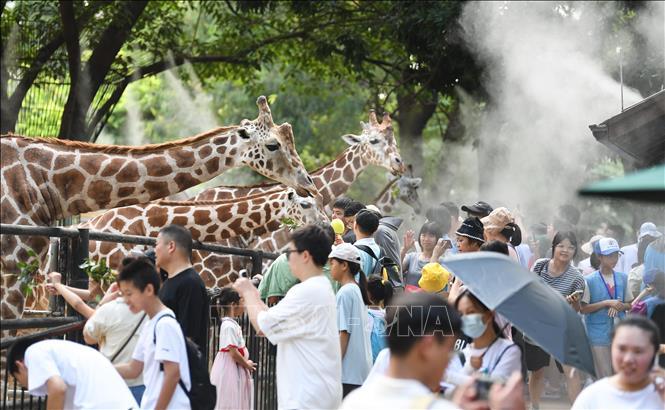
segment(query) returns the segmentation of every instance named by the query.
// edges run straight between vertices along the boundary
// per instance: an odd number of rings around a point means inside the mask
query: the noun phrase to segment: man
[[[381,256],[387,256],[396,263],[397,271],[399,278],[399,283],[403,283],[400,260],[400,250],[401,246],[398,234],[397,233],[403,221],[401,218],[390,216],[381,217],[379,214],[379,225],[374,235],[374,240],[384,254]]]
[[[467,212],[467,217],[476,217],[481,219],[489,215],[493,211],[493,207],[487,203],[482,201],[478,201],[472,205],[463,205],[461,208],[462,211]]]
[[[387,340],[390,356],[387,374],[375,374],[361,387],[348,395],[342,405],[341,409],[399,409],[422,408],[434,409],[477,408],[488,408],[477,400],[471,384],[458,387],[453,403],[440,398],[431,392],[440,392],[440,384],[444,371],[453,355],[454,334],[461,332],[461,320],[459,314],[437,295],[426,293],[404,293],[394,300],[393,306],[387,313]],[[505,387],[493,385],[490,391],[489,408],[499,408],[524,409],[524,403],[522,394],[521,377],[517,374],[510,377]]]
[[[335,199],[332,205],[332,219],[339,219],[344,221],[344,213],[347,206],[348,206],[353,202],[350,198],[342,196]]]
[[[144,258],[138,258],[123,266],[118,278],[119,287],[129,308],[132,313],[146,312],[149,320],[143,328],[130,362],[116,365],[116,369],[124,379],[133,379],[142,374],[146,388],[141,401],[141,409],[190,409],[190,401],[184,389],[191,390],[191,379],[185,341],[181,327],[175,319],[174,313],[161,302],[158,296],[161,281],[154,265]],[[100,390],[108,388],[103,384],[96,387]]]
[[[236,280],[234,287],[244,299],[247,313],[254,328],[265,335],[270,342],[277,345],[277,358],[276,369],[278,409],[307,409],[338,408],[342,397],[341,374],[341,350],[337,326],[336,301],[330,282],[323,274],[322,270],[330,253],[333,240],[331,233],[316,225],[308,225],[293,232],[286,254],[292,273],[301,283],[294,285],[276,306],[269,308],[261,301],[258,291],[246,277]]]
[[[209,300],[204,282],[193,268],[191,263],[192,243],[191,233],[183,227],[178,225],[170,225],[160,230],[155,248],[156,265],[168,273],[168,278],[163,284],[159,292],[159,297],[165,305],[175,313],[177,321],[179,322],[186,337],[190,338],[203,352],[207,348],[209,312]]]
[[[8,372],[33,396],[48,396],[47,409],[82,409],[101,408],[108,409],[115,408],[122,409],[139,408],[125,383],[109,361],[99,352],[89,347],[69,341],[24,339],[13,344],[7,353]]]
[[[353,227],[354,225],[356,215],[362,210],[365,209],[365,205],[358,201],[351,201],[345,209],[344,214],[344,219],[345,225],[347,230],[342,236],[343,241],[347,243],[354,243],[357,239],[354,233]]]
[[[354,245],[361,250],[361,269],[368,277],[373,271],[375,265],[381,257],[381,249],[374,239],[373,236],[379,226],[379,218],[377,214],[369,210],[362,210],[355,216],[355,222],[353,227],[356,238]]]

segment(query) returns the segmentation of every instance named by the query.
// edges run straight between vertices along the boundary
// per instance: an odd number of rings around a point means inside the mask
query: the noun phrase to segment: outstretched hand
[[[404,235],[403,240],[403,245],[405,250],[409,250],[415,243],[415,232],[412,230],[407,230]]]

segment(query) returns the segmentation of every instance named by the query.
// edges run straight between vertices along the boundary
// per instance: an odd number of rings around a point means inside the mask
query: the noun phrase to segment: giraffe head
[[[371,164],[386,168],[394,175],[400,175],[404,173],[405,169],[395,141],[391,119],[388,113],[384,113],[381,124],[377,120],[376,113],[372,109],[369,114],[369,123],[360,122],[363,129],[361,135],[347,134],[342,136],[345,142],[352,146],[359,146],[363,152],[364,156]]]
[[[259,111],[258,117],[252,121],[245,119],[240,122],[239,136],[254,143],[252,148],[245,150],[242,154],[242,162],[269,178],[280,182],[295,189],[300,196],[319,196],[318,191],[302,162],[295,148],[294,136],[291,125],[286,123],[276,126],[273,122],[271,111],[265,96],[261,96],[256,100]]]
[[[299,196],[293,189],[289,188],[287,191],[287,200],[282,205],[282,209],[281,210],[284,215],[284,217],[292,219],[299,225],[305,225],[320,221],[329,221],[328,217],[318,202],[313,198]]]
[[[405,176],[401,176],[396,182],[398,191],[397,198],[413,208],[417,215],[422,211],[422,205],[419,198],[418,189],[422,182],[422,178],[414,178]]]

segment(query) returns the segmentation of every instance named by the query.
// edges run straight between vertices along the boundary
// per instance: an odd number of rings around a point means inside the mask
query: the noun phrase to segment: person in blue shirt
[[[381,249],[375,241],[373,236],[379,226],[379,215],[372,211],[367,209],[363,209],[356,214],[353,229],[356,239],[354,244],[360,251],[360,256],[361,260],[360,265],[362,271],[367,275],[372,273],[375,265],[382,256]]]
[[[625,311],[631,308],[630,302],[632,298],[627,282],[627,274],[613,270],[618,262],[620,248],[617,241],[612,238],[603,238],[594,243],[593,252],[598,257],[600,265],[597,271],[585,276],[586,286],[582,300],[582,306],[580,312],[585,315],[585,323],[589,340],[591,345],[597,377],[608,377],[613,374],[611,362],[610,345],[611,333],[614,326],[615,320],[625,317]]]

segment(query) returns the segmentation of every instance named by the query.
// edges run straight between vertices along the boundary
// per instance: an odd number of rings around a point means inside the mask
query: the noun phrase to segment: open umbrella
[[[583,323],[578,315],[560,294],[551,288],[535,274],[527,270],[507,256],[493,252],[475,252],[452,256],[445,259],[444,265],[463,281],[466,287],[487,307],[498,312],[545,350],[561,362],[595,375],[593,360],[591,351]]]
[[[665,165],[659,165],[651,168],[634,172],[621,177],[599,181],[586,186],[579,191],[580,195],[589,195],[638,200],[644,201],[665,203]]]

